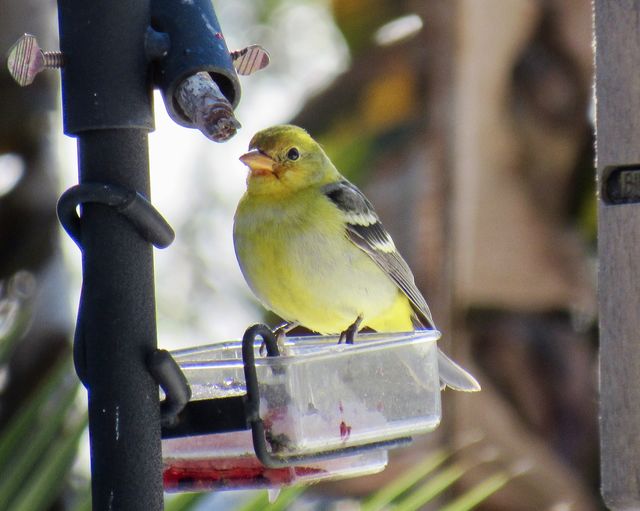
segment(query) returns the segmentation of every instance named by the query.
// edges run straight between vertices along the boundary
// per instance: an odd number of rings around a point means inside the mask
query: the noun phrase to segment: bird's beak
[[[244,154],[239,158],[241,162],[250,167],[253,173],[259,174],[272,173],[275,162],[272,158],[258,150],[253,150]]]

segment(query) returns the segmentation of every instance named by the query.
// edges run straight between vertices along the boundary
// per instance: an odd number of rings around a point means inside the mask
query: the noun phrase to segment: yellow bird
[[[234,246],[241,270],[250,288],[263,304],[292,325],[300,324],[321,334],[341,334],[341,339],[351,343],[360,326],[367,326],[379,332],[394,332],[435,328],[432,316],[425,300],[415,284],[413,275],[368,200],[359,189],[340,174],[317,142],[303,128],[284,124],[260,131],[251,140],[248,152],[239,159],[250,168],[246,192],[238,204],[234,220]],[[458,390],[475,391],[481,389],[475,378],[439,351],[439,372],[442,383]]]

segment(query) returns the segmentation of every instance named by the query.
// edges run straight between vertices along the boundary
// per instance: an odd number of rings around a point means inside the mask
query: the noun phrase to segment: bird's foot
[[[338,344],[342,344],[343,342],[346,344],[353,344],[356,336],[358,332],[359,327],[363,319],[362,315],[359,315],[356,319],[353,324],[351,324],[345,331],[341,332]]]
[[[280,354],[283,354],[285,351],[285,342],[287,334],[293,329],[299,326],[299,322],[295,321],[291,322],[286,322],[282,324],[272,331],[275,336],[277,346]],[[260,345],[260,355],[264,356],[266,350],[266,346],[264,342]]]

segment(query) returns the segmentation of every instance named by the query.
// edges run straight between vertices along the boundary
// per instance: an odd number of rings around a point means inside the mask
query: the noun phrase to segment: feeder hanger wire
[[[78,139],[79,184],[63,195],[59,208],[61,221],[82,250],[83,281],[74,348],[75,363],[88,392],[90,430],[93,510],[163,510],[161,439],[161,417],[158,386],[147,365],[157,351],[152,243],[164,247],[174,238],[170,227],[150,203],[148,132],[154,129],[151,84],[160,88],[173,119],[192,128],[171,96],[183,79],[196,73],[207,72],[230,104],[236,106],[240,98],[239,83],[210,0],[179,2],[167,0],[110,0],[106,2],[87,2],[83,0],[58,0],[60,44],[64,60],[62,71],[63,116],[65,133]],[[74,214],[77,205],[81,203],[81,215]]]

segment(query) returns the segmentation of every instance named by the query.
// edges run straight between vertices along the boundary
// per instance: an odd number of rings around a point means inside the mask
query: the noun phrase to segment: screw
[[[270,59],[268,52],[262,47],[258,45],[252,45],[237,51],[234,51],[230,53],[236,72],[241,75],[249,75],[266,67],[269,65]]]
[[[64,65],[62,52],[45,52],[39,47],[35,36],[30,34],[24,34],[13,44],[8,53],[7,65],[9,72],[16,82],[21,86],[25,86],[31,84],[38,73],[47,68],[60,68]]]

